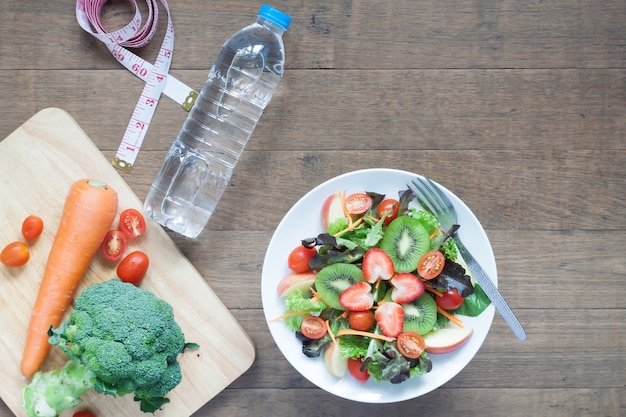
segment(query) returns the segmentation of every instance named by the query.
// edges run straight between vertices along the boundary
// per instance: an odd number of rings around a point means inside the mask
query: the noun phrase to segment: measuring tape
[[[167,0],[160,0],[168,15],[167,29],[155,63],[151,64],[130,51],[125,47],[143,47],[151,41],[157,29],[159,14],[157,0],[145,0],[148,6],[148,16],[146,24],[142,26],[142,16],[135,0],[130,0],[135,8],[135,16],[125,27],[113,32],[107,32],[101,25],[100,18],[102,7],[107,0],[77,0],[76,7],[77,20],[82,28],[105,44],[115,59],[130,71],[145,82],[143,90],[130,119],[119,147],[112,162],[113,166],[125,172],[130,173],[159,101],[161,94],[165,94],[189,111],[195,102],[198,93],[168,74],[172,59],[174,43],[174,31]]]

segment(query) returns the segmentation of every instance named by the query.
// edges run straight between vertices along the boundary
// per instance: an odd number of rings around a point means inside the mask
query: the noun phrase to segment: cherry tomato
[[[369,373],[366,369],[361,371],[362,360],[358,359],[348,358],[348,369],[351,375],[357,380],[361,382],[366,382],[369,378]]]
[[[365,311],[354,311],[350,313],[348,317],[350,326],[352,328],[355,330],[366,331],[370,329],[375,323],[375,318],[374,314],[370,309]]]
[[[441,308],[445,310],[454,310],[460,307],[463,302],[464,302],[464,298],[459,294],[456,288],[452,288],[441,295],[443,296],[436,296],[435,299],[437,305]]]
[[[415,332],[403,332],[397,337],[396,344],[398,349],[402,355],[408,358],[418,358],[422,354],[425,349],[425,342],[422,336]]]
[[[386,213],[384,224],[387,225],[398,216],[399,207],[400,205],[398,200],[392,199],[385,199],[379,204],[377,212],[379,218],[382,218]]]
[[[30,252],[28,247],[26,243],[19,241],[18,241],[7,244],[0,254],[0,260],[5,266],[12,267],[18,267],[26,264],[30,257]]]
[[[317,252],[316,247],[308,248],[302,245],[300,245],[293,249],[289,255],[288,260],[288,265],[290,269],[297,273],[301,273],[309,271],[309,261]]]
[[[43,220],[39,217],[34,215],[30,215],[23,221],[22,228],[22,233],[23,237],[27,240],[32,240],[38,237],[42,233],[43,229]]]
[[[320,339],[326,334],[327,330],[324,320],[319,317],[315,316],[307,316],[303,321],[300,329],[302,334],[306,337],[310,339]]]
[[[348,196],[345,200],[345,205],[347,213],[351,215],[357,215],[365,213],[372,205],[372,200],[370,196],[364,193],[355,193]]]
[[[138,250],[130,253],[120,262],[117,268],[117,275],[122,281],[131,283],[137,286],[140,284],[146,273],[149,266],[149,257],[143,252]]]
[[[421,257],[418,263],[417,268],[418,274],[423,278],[427,280],[433,279],[439,275],[443,269],[445,264],[445,260],[443,254],[439,251],[434,250],[426,253]]]
[[[133,239],[144,234],[146,230],[146,224],[145,220],[143,216],[138,210],[130,208],[123,211],[120,215],[119,225],[119,229],[125,234],[128,239]]]
[[[73,417],[95,417],[95,415],[89,412],[85,411],[78,411],[73,414]]]
[[[101,247],[103,256],[108,260],[112,261],[116,261],[122,258],[125,252],[127,245],[127,239],[125,235],[121,231],[117,230],[110,230],[106,235],[104,239]]]

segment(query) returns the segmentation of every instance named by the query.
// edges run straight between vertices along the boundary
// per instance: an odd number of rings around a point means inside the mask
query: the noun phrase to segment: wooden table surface
[[[170,235],[253,339],[257,358],[251,369],[196,413],[195,417],[420,415],[425,416],[626,416],[626,225],[626,3],[622,0],[513,0],[483,1],[412,0],[374,1],[277,0],[272,4],[294,17],[285,39],[287,59],[285,77],[259,124],[213,217],[197,241]],[[312,385],[289,365],[272,340],[263,317],[260,292],[262,261],[272,233],[286,211],[311,188],[341,173],[369,167],[387,167],[427,174],[447,186],[467,203],[481,221],[491,241],[498,265],[499,287],[528,331],[528,340],[519,343],[498,314],[482,348],[466,369],[444,386],[420,398],[395,404],[367,405],[338,398]],[[0,2],[0,138],[5,137],[43,107],[61,107],[70,113],[107,157],[112,158],[144,84],[116,62],[101,43],[77,26],[74,2]],[[253,21],[261,2],[246,0],[235,1],[171,0],[169,5],[177,35],[171,74],[199,90],[222,43],[236,30]],[[142,201],[162,160],[187,114],[166,96],[160,102],[134,170],[122,175]],[[102,16],[111,28],[128,19],[130,6],[121,0],[108,3]],[[163,23],[153,43],[137,53],[153,63],[162,38]],[[13,414],[0,402],[0,417]]]

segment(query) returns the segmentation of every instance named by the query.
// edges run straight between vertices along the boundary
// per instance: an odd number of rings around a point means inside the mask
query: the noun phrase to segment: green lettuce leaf
[[[319,316],[328,306],[323,301],[317,300],[311,300],[302,289],[298,291],[294,291],[285,298],[285,313],[300,312],[308,312],[312,315]],[[304,320],[305,315],[293,315],[283,319],[284,324],[291,330],[295,331],[299,331],[303,320]]]
[[[438,220],[434,215],[427,211],[420,209],[410,208],[411,216],[412,217],[420,221],[421,224],[425,227],[429,234],[433,234],[432,233],[440,228],[440,224]]]
[[[471,317],[475,317],[479,315],[492,303],[482,288],[479,284],[474,284],[474,292],[470,295],[466,297],[463,303],[459,308],[453,311],[454,314],[458,314],[467,316]]]

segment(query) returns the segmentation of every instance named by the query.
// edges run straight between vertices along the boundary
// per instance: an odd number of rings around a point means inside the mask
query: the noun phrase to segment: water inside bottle
[[[217,110],[216,115],[221,118],[229,118],[239,107],[243,98],[250,97],[256,85],[261,78],[263,74],[265,66],[265,60],[262,53],[263,45],[254,45],[241,49],[236,52],[231,64],[226,74],[225,87],[217,104]]]
[[[267,104],[270,100],[283,74],[283,63],[282,40],[266,30],[255,30],[234,35],[232,39],[224,45],[197,100],[170,150],[149,192],[144,205],[147,215],[166,227],[182,235],[193,238],[198,236],[207,223],[230,180],[234,168]]]
[[[157,179],[151,187],[146,203],[147,214],[161,224],[174,231],[188,237],[196,237],[205,226],[217,203],[211,205],[211,200],[202,194],[210,182],[216,187],[224,188],[227,181],[223,179],[210,179],[216,175],[216,170],[212,169],[210,162],[192,150],[185,149],[177,141],[170,149]]]

